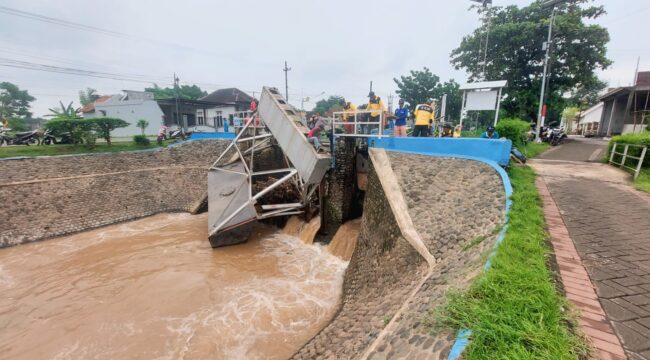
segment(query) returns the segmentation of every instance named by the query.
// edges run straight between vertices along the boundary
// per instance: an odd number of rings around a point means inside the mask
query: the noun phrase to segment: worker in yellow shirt
[[[433,122],[435,111],[435,106],[433,100],[429,103],[421,104],[417,105],[414,112],[415,124],[413,134],[414,137],[426,137],[430,136],[430,127]]]
[[[347,123],[350,122],[354,122],[355,116],[357,110],[357,106],[343,98],[340,100],[340,104],[344,112],[343,117],[343,121]],[[354,129],[355,125],[352,124],[348,125],[347,124],[343,126],[348,134],[354,133]]]
[[[380,97],[376,96],[374,92],[370,90],[369,96],[368,94],[369,100],[367,110],[375,110],[370,113],[368,122],[372,122],[377,123],[380,121],[380,115],[385,112],[385,107]],[[383,132],[384,124],[380,124],[379,133]],[[368,133],[367,125],[363,132]]]

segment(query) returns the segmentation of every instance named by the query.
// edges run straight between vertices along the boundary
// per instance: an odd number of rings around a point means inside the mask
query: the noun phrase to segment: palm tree
[[[139,119],[141,120],[138,120],[136,125],[141,129],[143,137],[145,134],[145,129],[149,126],[149,122],[144,119]]]
[[[76,109],[72,106],[73,102],[72,101],[66,106],[60,101],[60,108],[48,108],[53,113],[45,116],[50,117],[54,119],[83,119],[79,114],[81,110],[80,108],[76,108]]]

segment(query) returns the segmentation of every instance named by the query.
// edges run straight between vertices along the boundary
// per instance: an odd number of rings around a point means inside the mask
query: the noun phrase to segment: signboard
[[[465,110],[470,111],[495,110],[497,105],[497,101],[499,94],[499,90],[492,90],[490,91],[480,91],[468,92],[465,106]]]

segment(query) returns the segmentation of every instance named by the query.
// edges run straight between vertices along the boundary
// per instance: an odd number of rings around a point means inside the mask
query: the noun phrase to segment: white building
[[[199,100],[216,104],[220,104],[210,108],[197,110],[197,129],[201,131],[215,131],[222,132],[224,129],[224,123],[229,122],[229,131],[233,133],[233,121],[235,116],[242,118],[248,117],[248,113],[253,97],[236,88],[228,88],[215,91]]]
[[[601,102],[588,109],[580,114],[580,119],[578,123],[578,134],[586,136],[594,136],[598,134],[603,112],[604,104]]]
[[[84,118],[110,117],[115,118],[119,118],[129,123],[129,127],[115,129],[110,135],[117,137],[130,137],[134,135],[138,135],[143,132],[137,125],[138,120],[142,119],[146,120],[149,124],[145,131],[145,135],[156,135],[164,121],[164,114],[157,102],[154,98],[153,93],[148,92],[124,90],[123,94],[103,96],[94,102],[83,107],[81,111]]]

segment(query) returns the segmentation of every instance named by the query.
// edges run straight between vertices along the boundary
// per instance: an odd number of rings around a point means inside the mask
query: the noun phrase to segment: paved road
[[[531,161],[531,165],[542,175],[561,213],[565,224],[597,292],[599,300],[617,335],[622,342],[629,359],[650,359],[650,197],[632,188],[629,184],[630,175],[607,165],[589,162],[597,161],[605,154],[606,142],[594,139],[572,139],[566,144],[554,149],[537,160]]]

